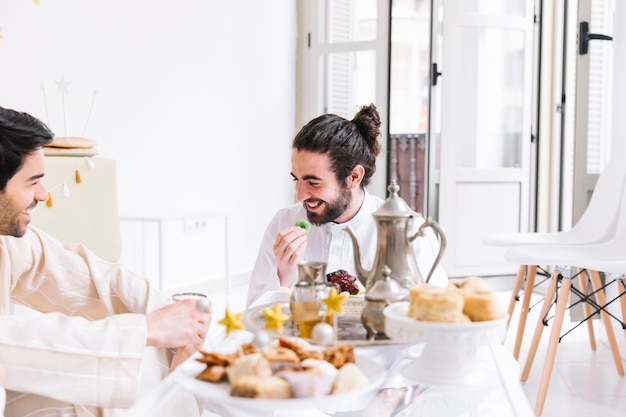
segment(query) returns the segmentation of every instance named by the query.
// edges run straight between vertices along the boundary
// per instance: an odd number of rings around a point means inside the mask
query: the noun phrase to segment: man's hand
[[[184,300],[169,304],[151,313],[146,316],[147,324],[147,345],[156,347],[177,348],[189,345],[196,347],[201,346],[207,333],[211,318],[211,311],[199,312],[196,309],[194,300]]]
[[[176,367],[182,363],[197,351],[196,347],[192,345],[187,345],[178,348],[175,353],[172,359],[170,366],[170,372],[174,370]]]
[[[303,228],[296,226],[291,226],[279,232],[273,247],[273,249],[276,260],[278,276],[280,280],[280,285],[286,287],[291,287],[297,280],[297,262],[299,255],[305,250],[307,243],[307,233]]]

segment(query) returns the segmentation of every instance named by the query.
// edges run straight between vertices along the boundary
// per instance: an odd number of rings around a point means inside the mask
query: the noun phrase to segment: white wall
[[[23,0],[1,0],[0,6],[0,105],[28,112],[46,121],[58,136],[83,136],[98,140],[100,155],[117,160],[120,212],[160,209],[182,211],[221,211],[229,215],[230,269],[234,274],[251,270],[264,228],[276,209],[293,201],[293,189],[290,177],[290,142],[295,132],[296,4],[288,0],[151,0],[41,0],[39,5]],[[57,91],[56,82],[64,76],[69,83],[67,95]],[[95,102],[86,125],[95,91]]]

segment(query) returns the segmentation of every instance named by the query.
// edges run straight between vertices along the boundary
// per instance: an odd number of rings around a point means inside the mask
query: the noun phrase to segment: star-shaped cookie
[[[266,321],[264,328],[269,329],[275,330],[276,332],[281,333],[283,328],[283,324],[289,320],[290,320],[290,316],[284,313],[283,312],[280,304],[275,304],[272,308],[268,308],[262,311]]]
[[[242,324],[241,319],[243,313],[233,314],[227,306],[224,318],[219,321],[218,323],[226,326],[226,330],[227,336],[234,330],[244,330],[245,326]]]

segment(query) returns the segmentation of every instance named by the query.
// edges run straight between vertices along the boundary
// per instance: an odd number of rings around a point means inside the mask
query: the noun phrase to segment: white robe
[[[35,227],[31,227],[23,238],[0,236],[0,359],[6,371],[5,387],[7,392],[6,417],[29,415],[88,416],[108,416],[132,405],[136,399],[167,375],[172,355],[170,349],[146,348],[147,332],[145,314],[167,303],[167,298],[153,288],[148,280],[138,277],[119,265],[103,261],[82,245],[65,245]],[[29,307],[33,312],[11,314],[11,302]],[[57,411],[46,414],[35,412],[46,407]]]
[[[384,200],[366,191],[364,201],[358,213],[349,221],[341,224],[329,223],[319,226],[311,225],[308,235],[307,246],[299,261],[327,261],[327,273],[343,269],[356,276],[353,245],[350,237],[344,229],[349,225],[355,232],[359,246],[362,266],[368,270],[372,267],[377,247],[377,225],[372,215],[383,204]],[[272,248],[279,231],[294,225],[297,220],[306,219],[306,211],[301,202],[278,211],[266,229],[251,276],[247,300],[248,307],[266,292],[278,290],[280,286],[275,259]],[[415,254],[418,268],[423,278],[426,278],[439,251],[439,242],[434,232],[427,227],[426,238],[416,238],[411,245]],[[442,286],[447,285],[447,276],[439,264],[429,282],[435,285]],[[415,216],[414,233],[425,220],[420,216]]]

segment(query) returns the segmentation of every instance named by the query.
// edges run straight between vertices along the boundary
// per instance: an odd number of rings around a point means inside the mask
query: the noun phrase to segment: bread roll
[[[499,301],[497,297],[493,292],[487,291],[475,291],[464,295],[464,305],[463,312],[473,321],[481,321],[494,320],[503,317],[504,314],[499,304]]]
[[[464,302],[463,297],[460,293],[454,291],[450,291],[434,286],[425,284],[412,287],[410,291],[410,300],[408,316],[421,321],[458,323],[469,322],[469,318],[463,314],[463,306]]]

